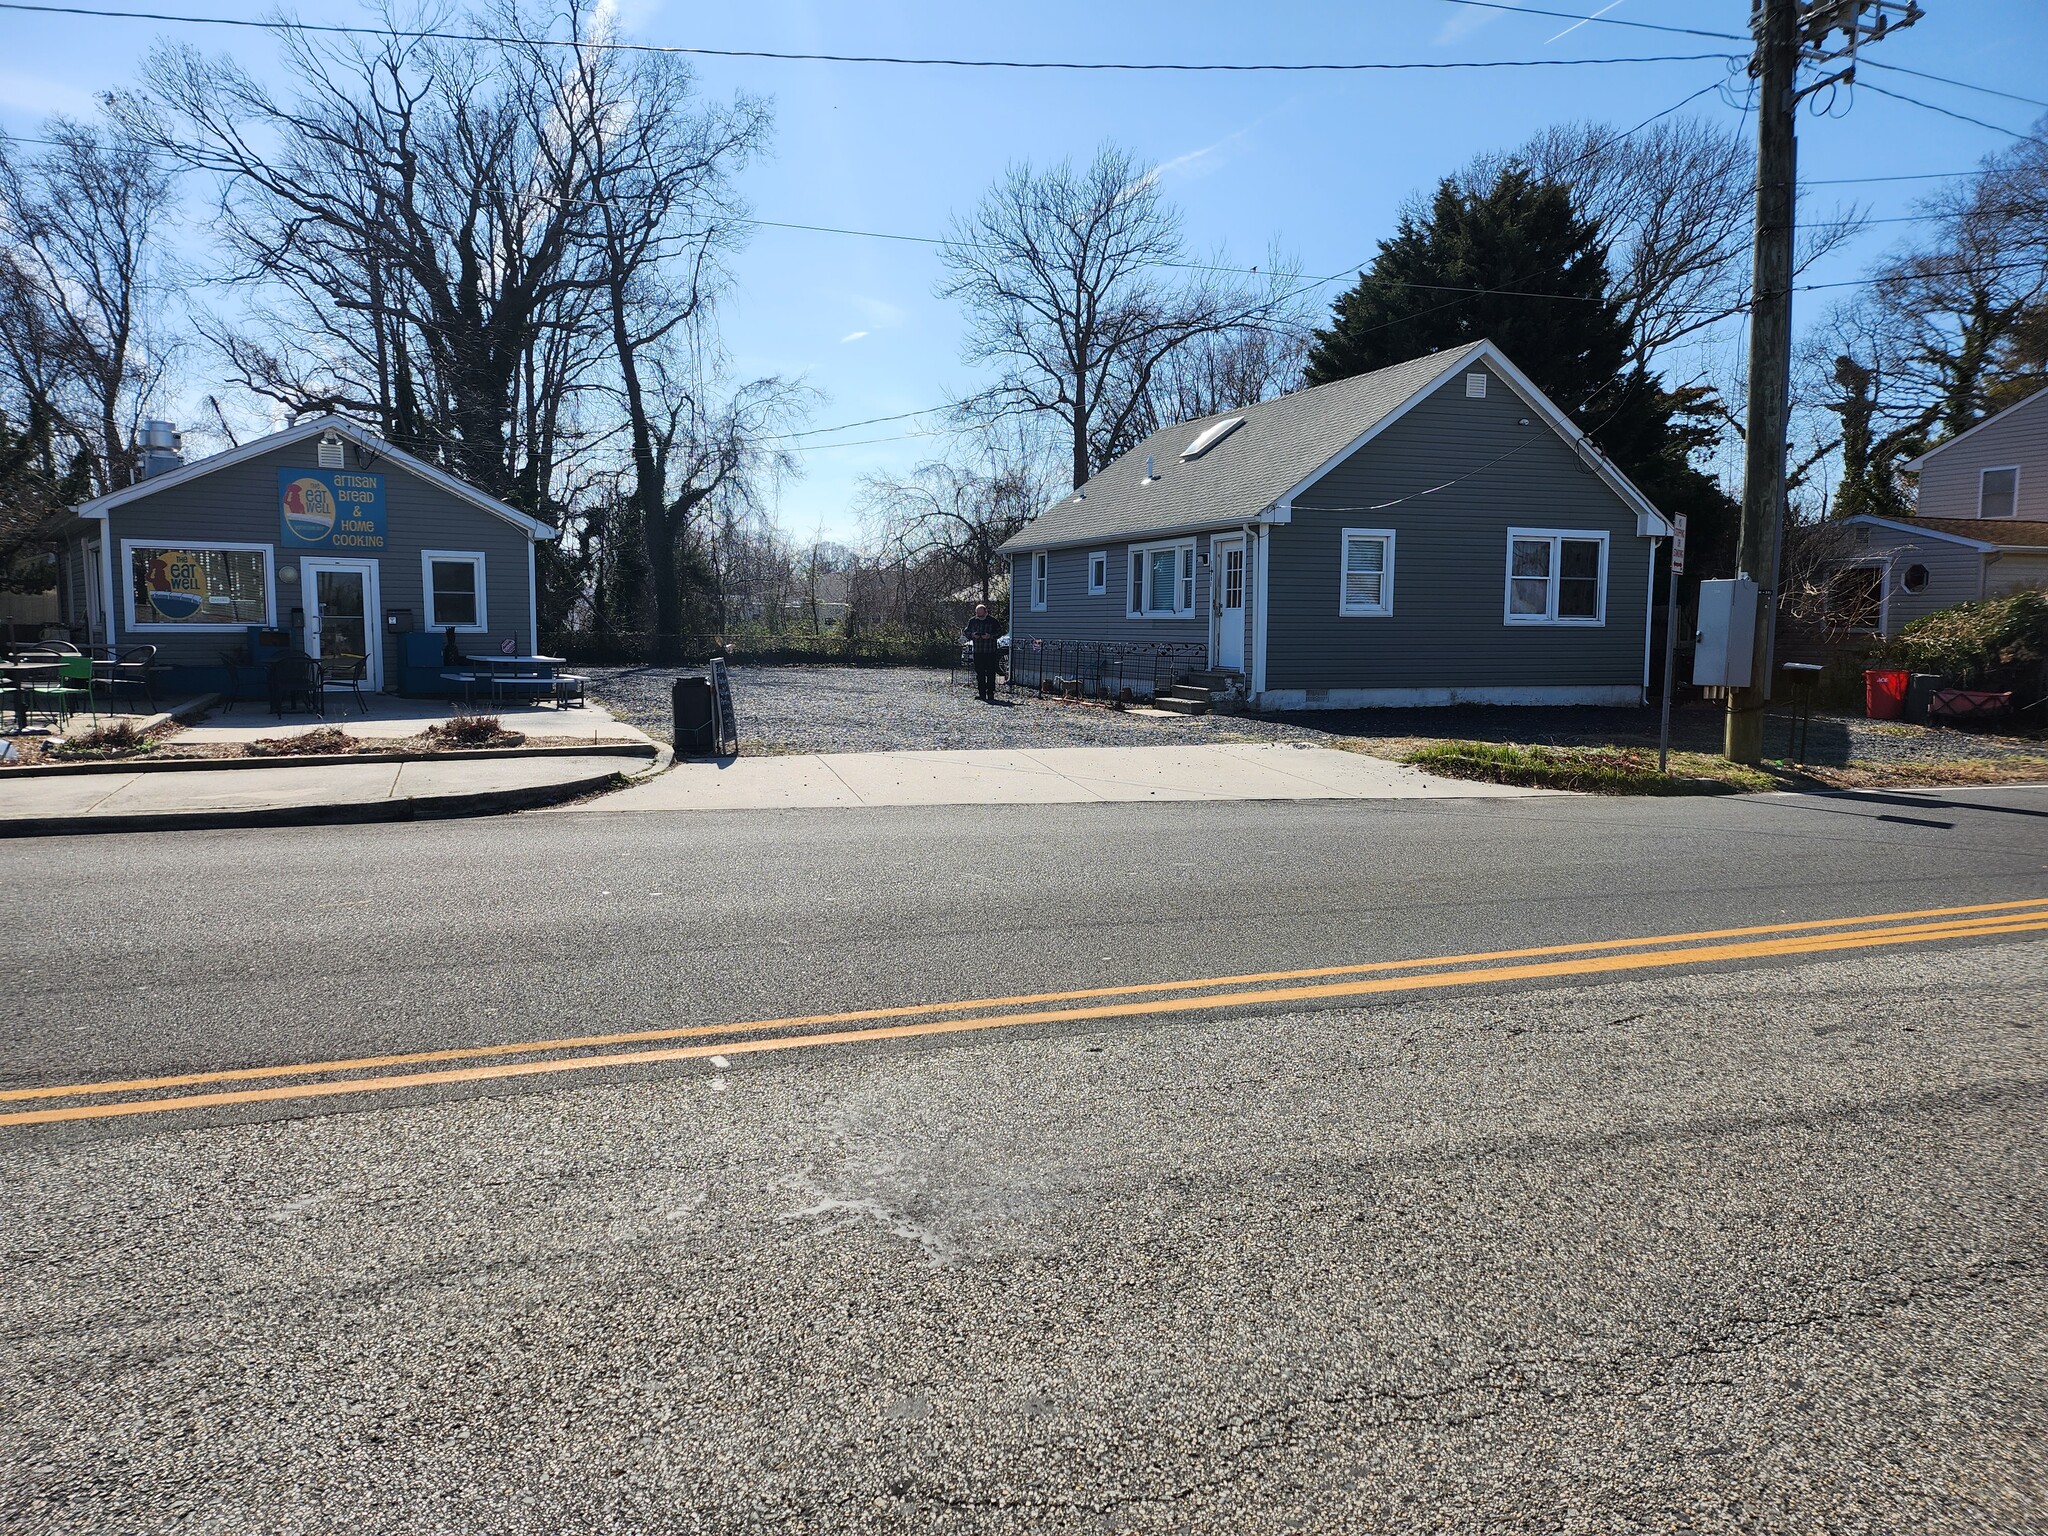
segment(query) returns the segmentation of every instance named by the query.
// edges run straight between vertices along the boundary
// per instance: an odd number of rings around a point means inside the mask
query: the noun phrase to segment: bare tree
[[[956,219],[941,256],[948,274],[937,291],[964,304],[969,320],[964,353],[968,361],[1001,365],[997,384],[971,404],[980,415],[1035,415],[1057,420],[1068,443],[1072,482],[1078,486],[1129,442],[1132,424],[1145,409],[1156,373],[1176,351],[1196,339],[1264,323],[1273,308],[1268,295],[1185,263],[1180,217],[1162,198],[1155,178],[1124,148],[1105,144],[1084,171],[1065,161],[1041,173],[1022,163],[1011,167],[971,214]]]
[[[983,602],[991,602],[996,574],[1003,562],[996,551],[1057,495],[1058,482],[1042,454],[1032,452],[1027,441],[974,434],[951,457],[927,461],[903,476],[870,476],[863,484],[863,505],[871,524],[871,542],[910,563],[943,562],[951,569],[953,584],[974,587]]]
[[[122,118],[157,151],[218,180],[217,235],[236,263],[229,276],[265,295],[296,345],[229,344],[249,387],[291,406],[348,409],[428,452],[493,494],[519,499],[518,402],[539,338],[591,317],[605,280],[589,253],[604,189],[597,182],[594,135],[603,131],[580,98],[576,50],[523,48],[437,38],[431,15],[416,29],[393,18],[384,37],[342,40],[281,28],[282,80],[274,86],[229,59],[209,59],[189,47],[160,46],[147,59],[145,92],[120,98]],[[489,20],[527,36],[520,14],[506,9]],[[543,402],[561,394],[558,380],[537,387]],[[573,36],[584,18],[571,9],[565,23]]]
[[[148,321],[162,305],[160,233],[172,214],[171,173],[137,139],[122,131],[53,118],[42,129],[51,147],[24,163],[0,156],[0,221],[10,237],[0,264],[0,340],[12,373],[9,392],[53,433],[91,454],[93,490],[104,491],[131,484],[137,469],[134,447],[137,426],[169,362],[168,338],[152,334]]]
[[[1630,331],[1632,364],[1648,370],[1659,352],[1746,313],[1750,267],[1754,147],[1739,135],[1704,118],[1667,119],[1626,137],[1604,124],[1576,121],[1546,127],[1514,151],[1479,156],[1460,174],[1459,185],[1467,191],[1488,188],[1509,162],[1525,164],[1538,179],[1568,186],[1576,211],[1597,221],[1607,246],[1613,296]],[[1803,271],[1856,233],[1862,223],[1853,212],[1816,221],[1803,233],[1795,269]]]

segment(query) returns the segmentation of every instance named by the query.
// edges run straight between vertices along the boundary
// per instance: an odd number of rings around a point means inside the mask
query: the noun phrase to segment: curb
[[[613,741],[574,746],[531,748],[473,748],[424,753],[387,752],[209,759],[114,759],[76,763],[34,765],[0,771],[0,784],[15,778],[204,771],[241,771],[280,768],[366,764],[585,756],[621,756],[657,758],[661,750],[656,744]]]
[[[84,834],[368,824],[482,817],[554,805],[617,787],[620,778],[634,783],[654,776],[673,764],[673,754],[664,748],[654,753],[647,767],[639,772],[592,774],[555,784],[437,796],[324,805],[125,815],[0,819],[0,839]],[[645,749],[635,749],[632,755],[645,755]]]

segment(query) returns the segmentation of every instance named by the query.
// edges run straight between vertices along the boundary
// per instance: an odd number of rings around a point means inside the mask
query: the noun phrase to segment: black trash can
[[[1942,675],[1930,674],[1911,674],[1904,712],[1904,719],[1911,724],[1927,725],[1930,719],[1929,704],[1934,694],[1947,685]]]
[[[673,741],[678,756],[715,756],[718,745],[715,701],[711,680],[703,675],[685,675],[676,680],[671,691],[674,726]]]

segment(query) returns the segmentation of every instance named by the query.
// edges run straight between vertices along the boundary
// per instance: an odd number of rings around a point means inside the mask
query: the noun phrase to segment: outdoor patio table
[[[53,660],[43,661],[12,661],[0,664],[0,679],[4,679],[14,698],[14,728],[16,732],[26,731],[27,725],[28,685],[39,680],[46,680],[61,674],[61,663]]]
[[[554,699],[556,670],[566,664],[566,658],[541,655],[511,655],[499,653],[467,656],[462,658],[470,668],[487,676],[490,680],[491,694],[494,701],[503,697],[507,689],[531,689],[537,696],[542,693]]]

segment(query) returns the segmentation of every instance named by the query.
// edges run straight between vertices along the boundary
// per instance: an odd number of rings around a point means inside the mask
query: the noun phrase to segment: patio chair
[[[319,664],[321,692],[345,690],[353,694],[361,713],[367,717],[368,709],[362,688],[367,668],[367,656],[338,654],[321,658]]]
[[[156,701],[151,667],[159,650],[155,644],[129,648],[118,655],[104,677],[104,685],[112,702],[118,703],[121,689],[132,689],[154,708]]]
[[[269,701],[273,714],[281,716],[288,712],[306,712],[324,716],[325,706],[320,663],[301,654],[288,654],[273,661],[268,670]]]
[[[75,713],[81,697],[97,721],[97,699],[92,659],[76,652],[75,647],[69,654],[59,653],[56,657],[60,669],[54,681],[25,684],[24,691],[27,712],[47,712],[60,721]]]

